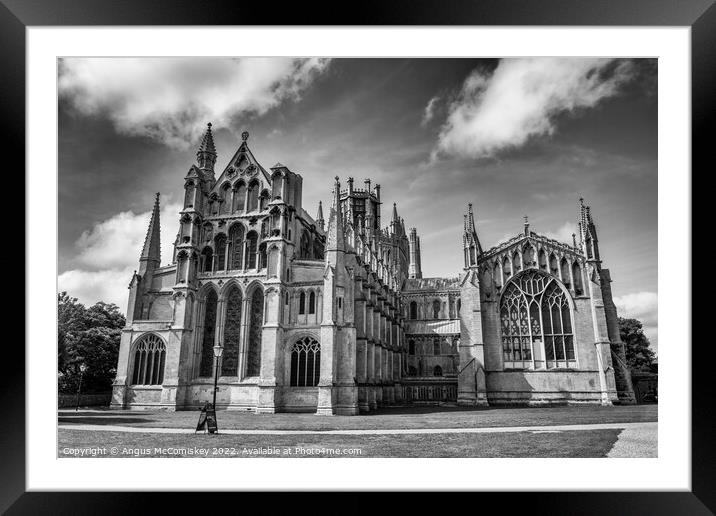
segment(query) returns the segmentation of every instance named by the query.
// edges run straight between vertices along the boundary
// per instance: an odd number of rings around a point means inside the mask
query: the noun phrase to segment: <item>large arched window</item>
[[[317,386],[320,378],[320,344],[314,339],[310,337],[306,337],[292,344],[291,353],[290,386],[309,387]]]
[[[232,225],[229,232],[230,251],[229,260],[229,269],[234,270],[239,270],[243,268],[243,262],[242,258],[243,254],[244,230],[243,224],[237,223]]]
[[[205,304],[205,312],[203,334],[201,353],[201,359],[199,376],[204,377],[209,377],[213,376],[213,349],[215,337],[215,333],[218,297],[214,290],[210,290],[206,297]]]
[[[261,345],[263,321],[263,313],[264,297],[263,292],[260,288],[256,288],[251,296],[250,311],[249,337],[248,344],[247,371],[246,376],[259,376],[261,364]]]
[[[132,385],[161,385],[163,381],[166,353],[166,347],[162,340],[155,334],[147,334],[140,339],[136,345],[134,357],[134,367],[132,381]]]
[[[232,286],[230,291],[227,296],[226,311],[226,316],[224,326],[224,349],[221,361],[221,376],[238,376],[238,361],[240,342],[242,296],[240,289],[236,286]]]
[[[436,365],[433,370],[433,376],[437,377],[441,377],[443,374],[442,368],[438,365]]]
[[[433,317],[435,319],[439,319],[440,317],[440,301],[438,300],[434,300],[432,305]]]
[[[520,369],[567,367],[576,367],[570,306],[565,292],[556,279],[535,271],[531,271],[521,275],[507,285],[500,303],[500,312],[504,367]]]
[[[440,340],[438,339],[434,339],[433,342],[433,354],[437,356],[441,355],[441,349]]]

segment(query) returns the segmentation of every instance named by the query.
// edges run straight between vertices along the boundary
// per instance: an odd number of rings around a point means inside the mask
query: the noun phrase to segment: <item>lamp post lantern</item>
[[[77,412],[79,408],[81,388],[82,383],[83,375],[87,368],[86,364],[82,363],[79,366],[80,376],[79,376],[77,392],[76,397],[76,412]]]
[[[213,347],[214,355],[216,360],[215,365],[214,383],[213,400],[212,407],[215,411],[216,407],[216,395],[218,388],[219,361],[220,358],[223,352],[223,346],[218,344]]]

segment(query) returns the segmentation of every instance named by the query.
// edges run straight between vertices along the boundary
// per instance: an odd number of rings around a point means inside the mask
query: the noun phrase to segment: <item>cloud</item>
[[[231,128],[232,118],[242,115],[259,116],[286,101],[297,101],[302,93],[329,64],[330,59],[252,58],[65,58],[60,61],[58,82],[60,95],[77,112],[84,115],[106,115],[120,134],[149,137],[172,147],[183,149],[199,140],[207,122],[211,122],[218,128]]]
[[[658,297],[656,292],[643,291],[629,294],[613,298],[620,317],[639,319],[642,323],[644,331],[651,343],[653,348],[658,349]]]
[[[90,305],[100,301],[117,304],[123,313],[126,309],[127,299],[127,288],[133,273],[137,268],[152,211],[136,214],[131,211],[119,213],[101,222],[97,223],[90,229],[83,232],[75,244],[78,252],[74,260],[77,267],[59,274],[58,283],[60,291],[64,290],[84,303]],[[161,246],[162,266],[171,263],[173,255],[173,245],[178,227],[178,214],[181,208],[181,204],[168,202],[162,205],[160,212]]]
[[[573,242],[572,234],[578,235],[576,224],[572,222],[565,222],[562,226],[555,231],[549,231],[542,233],[547,237],[569,245],[571,245]]]
[[[140,214],[135,214],[131,211],[119,213],[83,232],[75,244],[78,251],[76,261],[80,266],[94,270],[103,269],[118,269],[132,266],[136,268],[145,238],[151,214],[151,210]],[[161,207],[160,214],[161,242],[161,255],[163,264],[171,262],[173,248],[173,244],[178,226],[178,214],[182,207],[179,203],[166,203]]]
[[[441,100],[439,96],[433,96],[428,102],[425,108],[421,122],[421,126],[424,127],[434,118],[437,107],[438,102]]]
[[[615,297],[614,301],[621,317],[635,318],[641,321],[645,325],[654,326],[658,324],[658,295],[654,292],[640,292],[628,294],[623,296]]]
[[[492,73],[477,68],[467,77],[455,99],[449,106],[447,118],[442,126],[432,156],[433,160],[442,155],[475,158],[493,157],[503,150],[522,146],[531,138],[555,133],[557,116],[566,113],[574,113],[581,109],[595,107],[601,100],[618,94],[620,87],[632,78],[632,61],[590,58],[519,58],[501,60]]]
[[[135,268],[116,269],[96,271],[74,270],[66,271],[59,275],[58,280],[59,291],[67,291],[72,297],[76,297],[79,301],[87,305],[92,305],[99,301],[116,304],[122,313],[126,313],[128,298],[128,286]]]

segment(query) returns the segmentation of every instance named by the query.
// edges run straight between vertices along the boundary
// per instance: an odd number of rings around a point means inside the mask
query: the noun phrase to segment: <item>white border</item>
[[[616,490],[690,490],[690,356],[690,28],[497,28],[145,28],[58,28],[30,27],[27,34],[28,67],[27,190],[33,209],[28,208],[27,345],[27,490],[266,489],[345,489]],[[660,344],[659,459],[430,459],[333,459],[328,463],[309,459],[195,460],[149,459],[57,459],[55,398],[56,386],[56,268],[49,266],[46,250],[58,237],[47,230],[57,211],[57,193],[51,165],[57,143],[56,56],[245,55],[282,56],[466,56],[658,56],[659,60],[659,313],[669,315],[659,320]]]

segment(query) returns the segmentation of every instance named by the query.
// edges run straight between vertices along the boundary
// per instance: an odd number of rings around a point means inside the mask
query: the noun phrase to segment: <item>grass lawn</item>
[[[605,457],[616,441],[621,429],[572,431],[541,433],[529,432],[473,434],[339,435],[256,435],[160,434],[73,430],[59,428],[58,457],[72,457],[68,449],[87,449],[95,447],[106,451],[96,457],[282,457],[310,458],[317,457],[553,457],[583,457],[592,458]],[[273,454],[249,452],[258,448],[277,450]],[[202,455],[182,453],[188,449],[207,451]],[[326,449],[339,449],[341,454],[329,453]],[[296,447],[310,452],[298,453]],[[110,454],[113,446],[117,454]],[[160,451],[169,448],[170,452]]]
[[[273,430],[407,429],[424,428],[467,428],[513,426],[538,426],[601,423],[646,422],[657,421],[657,405],[613,406],[607,407],[586,405],[580,406],[506,408],[432,407],[385,408],[362,416],[317,416],[313,414],[257,414],[234,411],[218,411],[217,418],[220,429]],[[139,427],[182,428],[194,429],[199,415],[198,411],[165,412],[159,411],[119,411],[115,410],[81,411],[61,411],[58,415],[58,425],[67,426],[74,424],[115,425]]]

